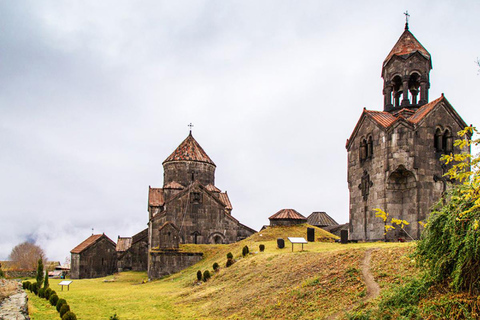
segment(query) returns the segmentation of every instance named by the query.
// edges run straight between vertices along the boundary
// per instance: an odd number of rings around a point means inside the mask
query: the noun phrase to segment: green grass
[[[135,319],[318,319],[343,310],[344,306],[360,302],[364,296],[365,288],[360,271],[360,264],[366,248],[377,247],[379,251],[394,252],[408,248],[411,244],[385,243],[363,243],[344,245],[331,242],[307,243],[301,253],[299,245],[292,253],[288,240],[284,249],[276,249],[276,239],[281,237],[306,235],[306,225],[288,228],[282,227],[270,228],[238,243],[227,245],[183,245],[180,250],[204,252],[204,259],[195,265],[169,277],[145,283],[146,272],[125,272],[104,278],[94,279],[74,280],[69,291],[60,291],[58,284],[60,280],[51,280],[50,286],[60,297],[65,299],[79,320],[109,319],[114,313],[122,320]],[[30,293],[32,309],[32,319],[59,319],[57,311]],[[199,284],[195,281],[197,270],[210,270],[212,277],[208,282]],[[230,268],[225,267],[227,252],[232,252],[237,261]],[[242,258],[242,247],[249,245],[251,254]],[[317,228],[316,237],[328,237],[328,233]],[[212,266],[215,261],[220,265],[220,270],[214,273]],[[259,244],[265,244],[265,252],[259,252]],[[392,260],[390,264],[395,265],[400,262]],[[404,258],[400,263],[408,263]]]

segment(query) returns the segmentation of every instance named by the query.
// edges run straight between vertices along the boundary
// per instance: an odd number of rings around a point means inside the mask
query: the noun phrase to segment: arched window
[[[394,107],[396,107],[400,106],[400,97],[402,96],[403,90],[402,80],[400,76],[396,75],[392,80],[393,86],[393,93],[394,103]]]
[[[434,147],[436,152],[442,152],[443,150],[443,137],[442,132],[440,128],[437,128],[435,132],[434,139]]]
[[[372,158],[373,154],[373,139],[371,134],[368,138],[367,147],[367,158]]]
[[[360,143],[359,152],[359,157],[361,162],[365,161],[367,157],[367,140],[364,138],[363,138]]]
[[[417,73],[412,73],[409,79],[409,89],[411,96],[411,103],[413,104],[417,104],[417,97],[419,92],[420,82],[420,75]]]
[[[445,153],[449,153],[453,152],[453,139],[451,133],[449,129],[446,129],[443,135],[443,144]]]

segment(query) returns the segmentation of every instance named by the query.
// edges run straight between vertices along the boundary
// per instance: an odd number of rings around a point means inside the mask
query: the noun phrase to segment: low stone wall
[[[148,271],[148,275],[149,279],[157,279],[162,277],[168,275],[178,272],[200,261],[203,257],[203,253],[197,252],[194,253],[188,252],[169,251],[165,250],[166,251],[154,251],[150,252],[149,266]]]
[[[28,298],[26,293],[22,289],[20,283],[12,280],[0,280],[0,291],[5,286],[10,286],[13,284],[16,288],[15,292],[5,299],[0,302],[0,319],[5,320],[29,320],[30,318],[28,314]]]
[[[36,276],[36,270],[6,270],[5,273],[6,277],[10,279],[27,278],[35,278]]]

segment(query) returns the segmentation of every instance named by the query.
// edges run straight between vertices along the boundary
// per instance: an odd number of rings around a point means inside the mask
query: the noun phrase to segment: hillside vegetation
[[[176,274],[159,280],[146,282],[146,272],[125,272],[99,279],[74,280],[69,291],[60,291],[57,280],[51,280],[51,287],[56,290],[60,297],[66,300],[79,319],[107,319],[116,313],[121,320],[134,319],[323,319],[336,316],[346,317],[344,311],[369,306],[365,302],[366,288],[361,273],[361,264],[366,250],[376,248],[372,253],[371,270],[383,288],[387,288],[396,283],[402,283],[416,272],[413,261],[406,255],[411,251],[412,244],[386,243],[364,243],[343,245],[333,242],[334,236],[320,229],[316,228],[316,238],[323,240],[306,244],[303,252],[300,245],[295,245],[293,253],[288,240],[284,249],[277,249],[276,238],[292,236],[306,236],[306,224],[301,226],[268,228],[238,243],[227,245],[183,245],[180,250],[204,252],[204,259],[195,265]],[[32,319],[58,319],[58,314],[47,312],[51,308],[46,301],[31,299]],[[206,282],[197,282],[197,270],[212,272],[212,278]],[[225,267],[227,252],[232,252],[236,261],[231,267]],[[242,258],[242,249],[246,244],[250,250],[250,255]],[[219,272],[214,272],[212,266],[216,261],[220,266]],[[265,252],[259,252],[259,244],[265,245]]]

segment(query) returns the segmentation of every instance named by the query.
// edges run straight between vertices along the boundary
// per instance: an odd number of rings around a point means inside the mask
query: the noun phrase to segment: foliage
[[[228,252],[227,255],[227,259],[233,259],[233,254],[230,252]]]
[[[480,155],[473,156],[469,153],[465,152],[460,154],[453,154],[441,156],[446,164],[451,166],[446,175],[452,179],[458,180],[459,184],[455,185],[443,202],[439,202],[430,217],[418,245],[416,252],[420,265],[426,267],[429,277],[438,284],[447,280],[451,281],[451,285],[456,292],[465,291],[471,294],[480,294],[480,231],[479,227],[480,219]],[[468,127],[458,133],[463,139],[456,140],[455,145],[463,150],[480,145],[480,139],[470,140],[472,134],[478,132],[472,127]]]
[[[260,252],[263,252],[265,249],[265,245],[264,244],[260,244],[259,247]]]
[[[43,250],[37,245],[28,242],[24,242],[14,247],[11,252],[9,258],[13,263],[13,265],[17,268],[29,270],[35,270],[38,264],[38,259],[47,260]]]
[[[244,246],[242,249],[242,254],[244,257],[249,254],[249,250],[248,246]]]
[[[209,270],[205,270],[203,274],[203,280],[204,282],[208,281],[211,277]]]
[[[46,300],[50,300],[49,299],[51,295],[53,291],[54,292],[51,288],[47,287],[45,290],[45,296],[44,296]]]
[[[112,316],[110,316],[109,320],[120,320],[116,313]]]
[[[226,267],[231,267],[229,266],[233,265],[234,261],[233,258],[228,258],[226,263]]]
[[[213,267],[213,270],[216,271],[219,269],[219,264],[216,262],[215,262],[212,267]]]
[[[37,282],[35,282],[31,284],[31,286],[30,291],[34,293],[36,296],[38,293],[39,286]]]
[[[45,297],[45,290],[44,288],[40,288],[38,291],[38,297],[43,298]]]
[[[62,316],[62,320],[77,320],[76,316],[73,312],[69,311],[67,312]]]
[[[24,290],[28,290],[30,286],[30,282],[28,281],[26,281],[22,283],[22,287]]]
[[[57,303],[59,299],[57,294],[52,294],[49,299],[49,301],[52,306],[56,306]]]
[[[0,264],[0,279],[3,278],[5,278],[5,275],[3,270],[2,269],[1,262]]]
[[[49,281],[48,272],[46,272],[45,275],[44,283],[43,286],[45,289],[49,287]]]
[[[61,298],[57,301],[56,306],[56,308],[59,313],[61,306],[62,308],[62,305],[66,304],[66,300],[62,298]]]
[[[36,278],[39,289],[41,287],[44,280],[43,259],[42,261],[42,258],[39,258],[37,263],[37,267]]]
[[[63,316],[66,312],[70,311],[70,309],[69,305],[65,303],[65,304],[62,305],[59,311],[60,317],[64,317]]]
[[[409,237],[413,239],[406,231],[404,227],[410,223],[405,220],[397,219],[397,218],[389,217],[389,213],[386,212],[378,208],[376,208],[375,210],[374,208],[376,218],[381,218],[384,222],[384,232],[385,238],[388,231],[396,229],[394,225],[396,225],[400,227]]]
[[[198,270],[197,273],[197,280],[200,281],[202,280],[202,274],[201,270]]]

